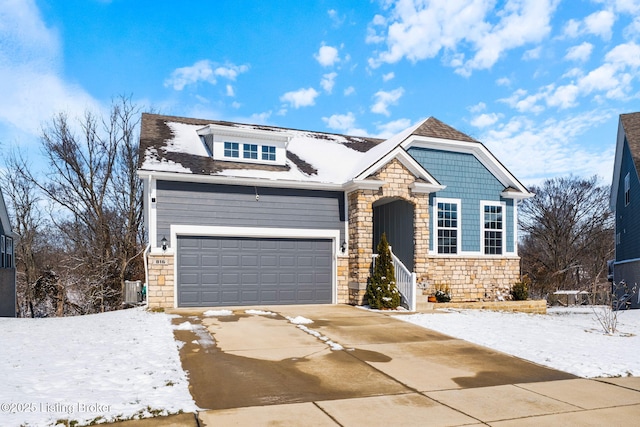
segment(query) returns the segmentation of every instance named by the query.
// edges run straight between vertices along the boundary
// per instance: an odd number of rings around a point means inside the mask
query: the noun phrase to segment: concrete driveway
[[[183,326],[175,331],[176,337],[185,343],[180,352],[184,369],[188,372],[191,392],[197,405],[204,410],[197,415],[201,426],[244,425],[314,426],[461,425],[497,425],[550,424],[557,418],[563,424],[590,425],[595,420],[611,425],[612,417],[640,416],[640,381],[631,387],[582,379],[407,323],[382,314],[344,305],[286,306],[251,308],[233,308],[230,316],[203,316],[203,311],[175,310],[174,324]],[[314,322],[302,325],[295,324],[302,317]],[[616,415],[620,405],[625,406],[620,415]]]

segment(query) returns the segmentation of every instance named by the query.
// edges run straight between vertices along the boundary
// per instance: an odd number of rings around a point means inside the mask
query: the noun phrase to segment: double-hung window
[[[442,254],[457,254],[458,250],[460,233],[459,209],[460,205],[459,201],[455,200],[438,200],[436,203],[437,214],[436,219],[437,253]]]
[[[0,239],[0,267],[3,268],[5,267],[5,244],[6,246],[5,240],[5,236],[1,234]]]
[[[500,204],[482,204],[483,239],[484,255],[502,255],[503,251],[504,233],[503,206]]]
[[[275,161],[276,159],[276,148],[275,146],[271,146],[263,145],[262,148],[262,160],[271,161]]]
[[[6,258],[5,263],[5,267],[8,268],[13,268],[13,239],[7,236],[6,241],[6,251],[5,256]]]
[[[243,144],[243,158],[246,159],[258,159],[258,145],[256,144],[245,144],[247,143]]]
[[[235,142],[224,142],[224,157],[238,158],[239,156],[239,143]]]

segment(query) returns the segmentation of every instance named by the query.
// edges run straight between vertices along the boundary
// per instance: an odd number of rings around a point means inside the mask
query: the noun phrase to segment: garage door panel
[[[332,257],[333,243],[328,239],[229,238],[223,237],[178,236],[178,306],[189,306],[328,303],[332,301]]]

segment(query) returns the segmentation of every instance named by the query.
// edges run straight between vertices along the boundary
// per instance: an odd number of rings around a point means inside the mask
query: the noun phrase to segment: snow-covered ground
[[[141,308],[79,317],[42,319],[0,319],[0,427],[55,425],[57,420],[75,420],[85,423],[95,419],[100,422],[172,413],[193,411],[197,408],[188,390],[188,382],[179,360],[178,345],[172,331],[190,326],[189,322],[174,327],[168,314],[146,312]],[[396,315],[401,319],[541,364],[585,377],[640,375],[640,309],[619,313],[619,335],[605,335],[590,308],[570,309],[550,309],[547,315],[465,310],[442,313]],[[311,335],[317,332],[304,325],[312,321],[296,315],[288,320]],[[340,351],[342,347],[320,336],[333,350]],[[211,316],[230,315],[225,311],[211,311],[204,314]],[[270,312],[256,311],[249,314],[274,315]]]
[[[85,422],[98,418],[98,422],[151,416],[155,414],[163,414],[192,411],[197,408],[188,390],[188,381],[180,362],[177,343],[174,339],[170,317],[162,313],[153,313],[138,308],[78,317],[35,319],[14,319],[0,318],[0,426],[7,427],[25,425],[33,426],[54,425],[57,420],[74,420]]]
[[[640,310],[631,310],[618,313],[618,334],[612,335],[605,334],[594,313],[594,308],[599,314],[604,307],[578,307],[574,308],[550,308],[547,315],[470,310],[450,310],[444,313],[399,315],[394,317],[461,339],[488,347],[543,365],[587,378],[622,376],[640,376]]]

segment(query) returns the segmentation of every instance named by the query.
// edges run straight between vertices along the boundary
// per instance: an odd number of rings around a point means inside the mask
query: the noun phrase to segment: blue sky
[[[85,110],[104,111],[114,96],[131,95],[134,101],[163,114],[261,124],[329,132],[387,137],[431,115],[483,142],[524,184],[537,184],[546,178],[571,174],[582,176],[600,175],[604,184],[610,183],[619,114],[640,111],[640,0],[360,0],[197,1],[129,0],[0,0],[0,146],[4,151],[17,144],[35,156],[41,127],[57,112],[64,111],[72,117],[81,116]]]

